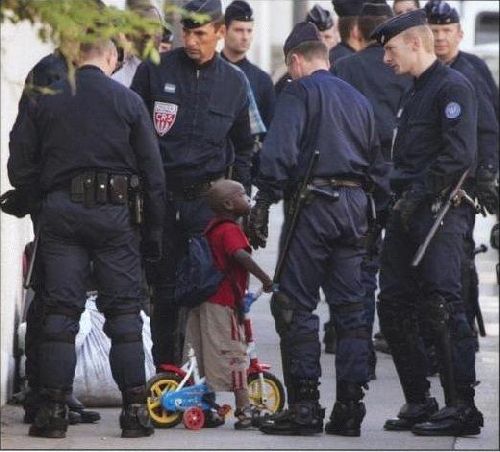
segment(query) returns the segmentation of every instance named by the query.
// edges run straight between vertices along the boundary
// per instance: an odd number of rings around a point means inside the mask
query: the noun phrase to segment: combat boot
[[[154,431],[146,404],[146,393],[144,385],[128,389],[122,393],[123,405],[120,417],[120,426],[122,430],[121,438],[134,438],[151,436],[154,432]]]
[[[29,435],[35,437],[58,438],[65,438],[68,425],[66,400],[67,392],[59,389],[43,389],[40,393],[42,400],[41,404],[37,412],[34,420],[29,430]]]
[[[457,387],[457,401],[456,406],[447,406],[431,416],[427,422],[419,423],[413,426],[412,433],[421,436],[460,436],[477,435],[481,433],[481,428],[484,424],[484,419],[482,414],[475,405],[474,400],[475,391],[473,387]]]
[[[69,410],[69,417],[73,416],[74,419],[79,419],[79,423],[93,423],[98,421],[102,418],[99,413],[95,411],[87,410],[83,404],[82,404],[72,393],[68,395],[66,402],[68,406]]]
[[[300,380],[295,384],[297,398],[295,402],[286,410],[276,415],[264,418],[262,421],[259,429],[264,433],[276,435],[289,435],[302,436],[311,435],[323,432],[323,422],[325,411],[319,404],[319,393],[317,380]]]
[[[402,406],[398,414],[396,419],[388,419],[384,425],[384,429],[388,431],[410,431],[415,424],[424,422],[430,418],[433,414],[437,412],[439,408],[436,399],[428,396],[423,403],[408,403]]]
[[[325,347],[325,353],[330,354],[336,354],[337,338],[335,328],[333,322],[330,321],[324,324],[324,336],[323,340]]]
[[[30,424],[34,422],[37,413],[42,403],[42,399],[38,389],[30,388],[25,394],[25,398],[23,403],[24,413],[24,418],[23,420],[25,424]]]
[[[362,387],[358,384],[341,381],[337,383],[337,401],[334,406],[330,417],[330,421],[325,425],[325,431],[327,434],[353,437],[359,437],[361,424],[366,414],[366,409],[364,403],[360,402],[364,395]]]

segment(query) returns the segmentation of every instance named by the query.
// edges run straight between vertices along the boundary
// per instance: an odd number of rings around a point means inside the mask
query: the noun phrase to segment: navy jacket
[[[477,56],[473,54],[466,52],[461,51],[460,53],[478,72],[481,76],[488,87],[492,101],[493,101],[495,112],[498,121],[499,115],[499,89],[488,66],[484,60]]]
[[[357,52],[354,49],[346,43],[342,42],[341,42],[336,45],[336,46],[331,49],[330,48],[329,56],[330,64],[333,65],[340,59],[349,56]]]
[[[254,64],[253,64],[246,58],[245,58],[233,64],[239,67],[246,75],[249,81],[262,119],[268,130],[273,117],[276,98],[273,83],[271,77],[264,71]],[[223,53],[221,53],[222,58],[227,59]]]
[[[393,70],[383,62],[384,50],[380,45],[374,44],[350,56],[340,59],[331,69],[332,73],[347,82],[368,98],[373,107],[376,123],[381,145],[382,154],[386,160],[390,160],[390,154],[397,115],[403,95],[411,86],[412,82],[410,77],[396,75]]]
[[[406,97],[400,119],[394,147],[394,165],[391,183],[396,193],[411,189],[435,194],[458,179],[466,169],[475,169],[477,150],[477,104],[473,87],[462,74],[436,61],[415,81],[413,87]]]
[[[144,180],[146,215],[151,224],[162,224],[165,207],[165,179],[158,147],[147,111],[140,97],[105,75],[98,67],[89,65],[76,70],[76,91],[73,95],[68,80],[60,80],[49,86],[56,94],[38,96],[29,101],[24,112],[20,112],[10,135],[10,156],[8,162],[9,181],[15,187],[37,186],[43,193],[62,188],[69,189],[71,178],[90,169],[126,174],[139,174]]]
[[[223,175],[228,167],[234,163],[238,179],[246,185],[250,179],[250,170],[252,151],[254,143],[250,128],[247,91],[243,75],[216,54],[212,60],[198,67],[188,56],[182,47],[162,55],[160,64],[156,65],[150,61],[144,62],[139,66],[131,86],[143,99],[149,111],[155,127],[167,179],[167,185],[173,189],[206,181]]]
[[[313,152],[318,149],[321,155],[313,176],[319,177],[335,177],[372,182],[379,188],[380,202],[388,190],[387,172],[388,168],[381,155],[373,112],[368,100],[347,83],[339,79],[326,70],[319,70],[308,76],[292,82],[284,89],[277,102],[275,117],[262,148],[260,172],[256,184],[260,190],[276,201],[303,177]]]
[[[480,74],[469,62],[464,56],[463,52],[459,52],[458,56],[452,63],[450,67],[461,73],[469,80],[475,91],[478,103],[478,130],[477,137],[478,141],[477,152],[477,168],[487,168],[491,173],[497,173],[499,165],[498,158],[498,122],[494,108],[494,99],[491,98],[489,88]]]

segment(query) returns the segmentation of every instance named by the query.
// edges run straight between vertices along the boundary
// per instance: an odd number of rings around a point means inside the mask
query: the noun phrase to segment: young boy
[[[262,282],[264,291],[271,292],[273,283],[270,277],[255,263],[250,254],[251,249],[247,238],[237,221],[241,217],[249,214],[250,208],[250,200],[241,184],[228,180],[218,181],[210,190],[208,196],[209,204],[216,216],[208,225],[205,234],[210,245],[216,267],[226,274],[216,293],[201,305],[190,310],[187,321],[184,353],[186,357],[189,345],[193,347],[199,364],[200,374],[206,377],[207,384],[212,391],[234,392],[236,408],[235,415],[238,420],[233,426],[237,429],[244,429],[252,427],[252,418],[256,413],[250,404],[246,374],[247,362],[245,336],[243,328],[238,319],[238,313],[247,285],[250,272]]]

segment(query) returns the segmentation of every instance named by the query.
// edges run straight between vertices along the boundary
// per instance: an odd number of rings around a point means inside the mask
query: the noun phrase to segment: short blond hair
[[[434,36],[431,29],[428,25],[419,25],[408,29],[403,32],[402,36],[405,42],[407,42],[412,39],[419,38],[422,42],[424,50],[429,53],[434,53]]]

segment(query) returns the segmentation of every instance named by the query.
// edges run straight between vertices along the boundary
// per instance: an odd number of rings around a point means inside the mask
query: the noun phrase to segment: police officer
[[[478,102],[478,159],[476,173],[470,179],[465,187],[471,196],[477,196],[480,204],[492,214],[498,213],[498,188],[496,182],[498,174],[498,123],[489,89],[481,75],[469,62],[459,48],[460,42],[463,36],[458,12],[446,2],[428,2],[425,7],[429,25],[433,32],[435,41],[435,52],[440,61],[463,74],[471,83],[474,88]],[[475,216],[470,216],[471,223],[466,237],[463,269],[462,286],[467,314],[470,324],[474,325],[478,302],[478,279],[475,264],[475,244],[473,235],[475,223]]]
[[[393,3],[393,10],[395,15],[399,15],[416,10],[420,9],[420,1],[418,0],[395,0]]]
[[[361,262],[365,253],[362,240],[367,230],[367,197],[362,187],[368,182],[384,185],[385,165],[380,154],[372,110],[367,100],[348,84],[333,76],[329,71],[328,53],[315,26],[310,23],[300,23],[295,26],[283,47],[289,72],[294,79],[283,92],[277,103],[276,114],[264,144],[261,168],[257,183],[259,190],[250,219],[250,240],[255,249],[266,245],[269,207],[286,193],[288,205],[294,204],[289,198],[305,173],[314,152],[319,149],[320,156],[309,183],[308,200],[299,215],[295,233],[286,252],[278,296],[273,297],[272,310],[280,342],[289,409],[265,421],[260,429],[270,434],[310,434],[323,432],[324,411],[319,404],[320,346],[318,338],[319,320],[313,313],[317,306],[319,287],[329,285],[334,295],[328,301],[334,304],[335,321],[338,334],[336,370],[337,374],[337,401],[326,429],[327,433],[359,437],[361,423],[365,414],[363,385],[368,382],[368,362],[369,340],[368,323],[362,301],[363,295],[360,272]],[[293,311],[291,320],[283,315],[284,298]]]
[[[441,64],[435,57],[432,32],[426,24],[425,11],[419,10],[390,19],[375,30],[373,37],[385,47],[385,62],[398,74],[409,74],[415,77],[414,86],[405,100],[394,146],[394,166],[390,181],[397,200],[387,228],[381,259],[380,288],[378,311],[381,329],[390,347],[406,401],[396,419],[386,421],[386,430],[409,430],[422,436],[478,434],[483,423],[482,415],[474,405],[475,367],[474,338],[465,314],[461,296],[460,270],[463,238],[468,228],[469,216],[474,214],[473,208],[463,202],[455,205],[448,213],[418,268],[412,269],[410,264],[417,249],[428,233],[443,199],[467,171],[474,170],[477,151],[477,104],[472,86],[461,74]],[[425,374],[425,357],[418,345],[417,316],[422,318],[433,335],[439,355],[441,384],[444,390],[446,407],[437,412],[437,402],[427,394],[430,386]]]
[[[198,23],[186,16],[182,21],[184,46],[162,55],[160,65],[146,61],[140,66],[132,83],[132,89],[141,95],[149,110],[160,146],[167,183],[167,216],[164,231],[164,254],[161,261],[148,271],[149,282],[153,288],[153,310],[151,320],[154,362],[157,368],[166,363],[180,364],[182,349],[180,310],[174,299],[175,287],[175,273],[178,260],[186,250],[189,236],[202,233],[213,215],[207,203],[204,195],[214,182],[224,177],[232,166],[234,176],[248,188],[250,184],[250,167],[253,145],[249,122],[248,102],[244,74],[231,66],[216,53],[217,42],[223,37],[224,29],[221,0],[193,0],[185,6],[186,11],[200,14],[205,19]],[[210,425],[210,415],[206,420]]]
[[[308,13],[304,21],[312,23],[317,27],[321,37],[328,50],[332,49],[336,45],[338,44],[337,33],[332,15],[329,11],[323,8],[319,5],[315,5]],[[290,74],[287,71],[278,81],[275,86],[276,93],[279,94],[283,89],[291,80]]]
[[[356,53],[337,61],[332,69],[333,73],[350,84],[367,97],[373,107],[375,116],[377,132],[379,136],[383,156],[387,161],[391,161],[391,151],[393,135],[393,131],[396,126],[396,118],[402,97],[410,87],[411,81],[410,77],[397,75],[383,62],[384,50],[376,41],[371,39],[371,34],[376,27],[393,15],[392,11],[388,4],[383,3],[365,3],[362,8],[358,20],[358,27],[362,42],[363,49]],[[375,292],[377,288],[377,275],[379,268],[379,254],[381,246],[381,239],[380,234],[386,215],[385,211],[378,211],[377,218],[373,218],[372,231],[371,249],[363,263],[363,284],[366,290],[365,297],[366,306],[369,314],[370,326],[373,326],[375,307]],[[331,327],[325,325],[325,343]],[[372,350],[372,360],[373,374],[376,357]]]
[[[341,40],[336,46],[331,49],[329,54],[330,64],[334,65],[336,61],[343,57],[348,56],[360,50],[360,42],[359,31],[357,25],[357,18],[365,1],[363,0],[332,0],[334,10],[338,17],[338,28]]]
[[[244,72],[248,79],[252,88],[258,108],[259,112],[266,127],[269,128],[274,112],[275,98],[275,94],[272,81],[269,75],[247,59],[246,55],[253,41],[254,24],[253,11],[248,3],[242,0],[235,0],[225,9],[225,21],[226,31],[224,41],[224,48],[221,53],[222,58],[236,65]]]
[[[89,259],[93,259],[98,292],[98,306],[106,318],[104,329],[111,340],[110,362],[114,378],[123,394],[123,408],[120,418],[123,438],[152,435],[146,407],[144,354],[142,340],[142,321],[139,314],[141,298],[141,276],[138,229],[132,225],[128,202],[132,200],[129,189],[138,184],[139,176],[143,178],[145,211],[150,223],[159,229],[164,215],[164,177],[158,148],[147,112],[138,96],[108,77],[117,65],[117,51],[112,41],[99,41],[81,46],[81,65],[75,74],[76,93],[65,79],[50,86],[57,94],[40,97],[31,102],[11,133],[8,173],[12,186],[27,190],[34,197],[43,194],[39,216],[40,230],[40,255],[44,271],[43,309],[44,317],[39,355],[40,363],[40,392],[44,400],[28,433],[33,436],[64,438],[67,428],[66,397],[71,390],[76,363],[75,340],[86,299],[86,284],[89,273]],[[160,244],[157,234],[145,243],[151,257],[157,257]]]
[[[25,411],[24,423],[32,423],[39,407],[40,398],[39,391],[39,349],[43,316],[43,310],[41,294],[43,287],[43,270],[39,262],[35,260],[34,274],[32,278],[32,287],[34,294],[26,313],[26,327],[25,348],[26,360],[25,364],[27,381],[29,388],[25,396],[23,407]],[[19,121],[23,112],[30,100],[31,96],[35,95],[41,88],[45,88],[57,81],[66,79],[68,73],[67,60],[57,48],[54,52],[42,58],[32,69],[26,78],[24,91],[19,104]],[[69,422],[73,424],[80,423],[92,423],[100,420],[100,414],[95,411],[86,410],[83,404],[72,393],[67,395],[67,402],[69,410],[68,414]],[[36,215],[32,215],[35,232],[37,220]]]

